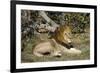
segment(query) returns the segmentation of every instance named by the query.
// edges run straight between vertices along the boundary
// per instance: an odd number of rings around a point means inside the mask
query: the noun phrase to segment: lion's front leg
[[[72,46],[74,45],[70,45],[68,48],[68,46],[66,47],[59,44],[59,48],[63,53],[68,54],[81,54],[82,53],[81,50],[79,50],[74,47]]]
[[[67,44],[69,45],[69,48],[70,52],[69,50],[70,53],[81,54],[81,50],[75,48],[73,44],[71,43]]]

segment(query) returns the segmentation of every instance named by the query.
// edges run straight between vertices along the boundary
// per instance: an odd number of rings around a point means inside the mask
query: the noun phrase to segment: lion
[[[52,38],[47,41],[37,44],[33,50],[33,54],[36,56],[40,57],[45,56],[54,56],[58,57],[63,56],[61,55],[65,53],[74,54],[81,54],[81,50],[79,50],[75,48],[74,47],[71,43],[72,43],[71,38],[71,27],[67,25],[60,25],[55,31],[52,35],[51,37]]]

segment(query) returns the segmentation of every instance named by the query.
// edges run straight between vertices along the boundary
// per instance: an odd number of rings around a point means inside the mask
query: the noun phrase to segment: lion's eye
[[[68,33],[65,33],[66,36]]]
[[[70,35],[70,33],[67,34]]]

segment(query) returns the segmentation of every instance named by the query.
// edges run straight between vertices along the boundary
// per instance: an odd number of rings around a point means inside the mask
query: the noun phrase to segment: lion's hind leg
[[[44,55],[38,52],[35,52],[32,54],[39,57],[43,57]]]

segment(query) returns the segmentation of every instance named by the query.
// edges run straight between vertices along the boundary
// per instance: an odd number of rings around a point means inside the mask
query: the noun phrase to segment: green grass
[[[38,38],[40,37],[34,36],[26,42],[26,44],[23,52],[21,52],[21,62],[24,63],[29,62],[27,63],[32,62],[40,62],[55,61],[64,61],[79,60],[85,60],[90,59],[90,49],[89,42],[90,44],[89,39],[89,33],[85,33],[83,34],[76,34],[74,35],[72,41],[73,39],[73,43],[76,48],[81,50],[83,52],[79,55],[65,54],[64,54],[60,57],[53,57],[49,56],[39,57],[35,56],[32,54],[32,50],[37,43],[38,45],[38,43],[42,41]],[[47,35],[43,35],[46,37],[47,37]]]

